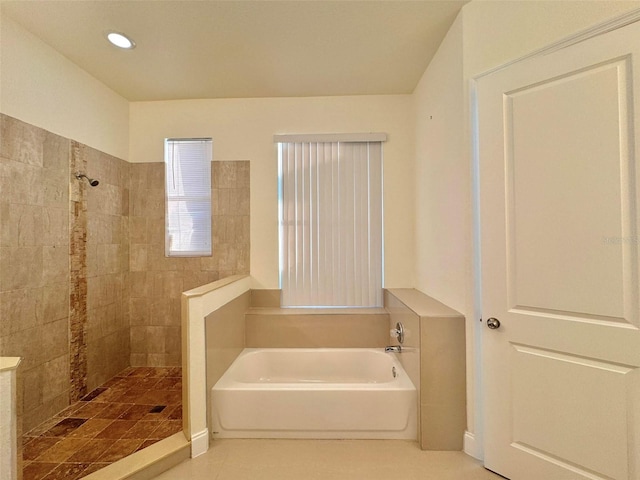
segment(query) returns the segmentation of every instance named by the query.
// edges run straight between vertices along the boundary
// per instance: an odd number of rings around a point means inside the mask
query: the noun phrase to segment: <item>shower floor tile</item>
[[[181,380],[182,374],[180,367],[133,367],[127,369],[86,395],[82,399],[32,430],[23,435],[23,480],[53,480],[57,479],[74,480],[81,478],[126,456],[182,430]]]

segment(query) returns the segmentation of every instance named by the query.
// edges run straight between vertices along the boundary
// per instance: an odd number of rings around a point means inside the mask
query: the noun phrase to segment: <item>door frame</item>
[[[478,83],[481,78],[529,59],[554,52],[624,27],[640,21],[640,7],[619,16],[606,20],[549,44],[541,48],[476,75],[469,80],[468,89],[469,95],[468,99],[470,135],[471,177],[472,234],[473,302],[474,321],[473,325],[474,367],[474,395],[473,399],[475,426],[475,433],[465,432],[464,443],[464,452],[480,460],[484,460],[484,371],[482,363],[482,306],[481,231],[482,225],[480,207],[480,151],[478,129],[478,116],[479,112],[477,97]]]

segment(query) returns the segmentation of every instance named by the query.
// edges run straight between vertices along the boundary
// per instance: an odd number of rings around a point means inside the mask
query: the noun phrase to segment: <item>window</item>
[[[165,139],[166,222],[166,235],[165,250],[166,256],[188,257],[201,256],[210,256],[212,252],[211,217],[211,175],[212,141],[209,137],[201,139]]]
[[[383,264],[382,215],[382,141],[387,137],[383,134],[367,134],[359,136],[327,135],[311,136],[277,136],[279,160],[280,280],[283,306],[330,307],[369,307],[382,305]]]

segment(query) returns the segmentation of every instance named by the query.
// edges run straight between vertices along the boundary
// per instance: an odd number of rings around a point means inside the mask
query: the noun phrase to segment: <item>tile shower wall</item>
[[[131,323],[131,366],[177,366],[181,364],[180,319],[180,292],[232,275],[249,273],[249,161],[233,162],[212,162],[212,256],[199,258],[165,258],[165,214],[164,163],[131,164],[130,231],[130,301]]]
[[[18,411],[23,431],[27,431],[58,412],[95,385],[128,366],[129,346],[126,288],[128,266],[127,195],[128,164],[83,145],[4,115],[0,116],[0,355],[24,357],[18,372]],[[76,168],[87,171],[100,179],[100,186],[93,189],[75,179]]]
[[[18,372],[18,411],[22,430],[28,431],[131,364],[135,366],[180,366],[180,292],[237,273],[249,273],[249,162],[214,162],[212,170],[213,202],[213,257],[170,259],[164,257],[164,164],[131,164],[85,146],[0,113],[0,355],[24,357]],[[93,188],[75,178],[75,171],[84,171],[101,182]]]
[[[0,356],[23,356],[23,361],[18,371],[18,415],[25,418],[17,423],[27,430],[61,410],[69,404],[70,380],[69,349],[69,219],[68,211],[69,159],[70,141],[4,115],[0,116]]]
[[[86,158],[86,172],[89,177],[98,179],[101,183],[96,187],[90,187],[87,182],[82,182],[82,188],[86,190],[87,224],[86,261],[87,295],[86,299],[87,319],[86,324],[87,366],[87,391],[92,390],[129,366],[129,349],[130,333],[128,280],[129,272],[129,197],[130,163],[87,147],[84,151]]]

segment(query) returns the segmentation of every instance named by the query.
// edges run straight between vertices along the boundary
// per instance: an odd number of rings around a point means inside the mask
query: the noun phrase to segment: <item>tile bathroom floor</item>
[[[213,440],[206,454],[185,461],[156,477],[155,480],[307,480],[315,479],[334,480],[500,480],[504,478],[484,469],[480,462],[462,452],[436,451],[422,451],[416,442],[397,440],[268,440],[261,439],[242,440]]]
[[[182,430],[182,409],[181,400],[182,376],[180,367],[133,367],[127,369],[91,392],[56,416],[23,435],[23,480],[74,480],[85,476],[130,454]]]

